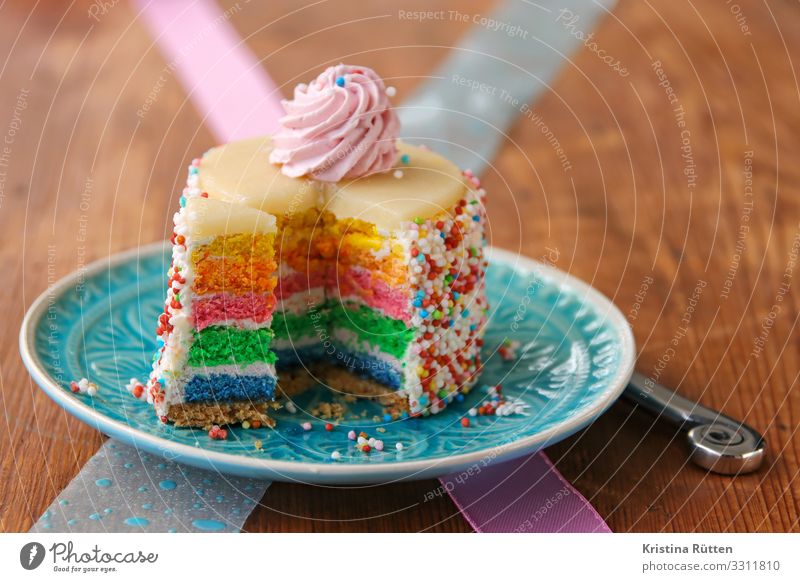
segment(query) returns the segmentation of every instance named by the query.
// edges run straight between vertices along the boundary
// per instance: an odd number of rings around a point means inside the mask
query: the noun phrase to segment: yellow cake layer
[[[274,259],[274,234],[241,234],[217,236],[208,243],[199,245],[192,249],[191,258],[194,274],[193,290],[198,295],[224,292],[237,294],[250,292],[265,293],[272,292],[277,284],[276,273],[277,264]]]
[[[192,240],[204,240],[221,235],[242,233],[257,234],[263,234],[276,233],[276,218],[269,214],[247,206],[197,196],[187,199],[185,209],[187,214],[186,221],[188,229],[186,233]]]

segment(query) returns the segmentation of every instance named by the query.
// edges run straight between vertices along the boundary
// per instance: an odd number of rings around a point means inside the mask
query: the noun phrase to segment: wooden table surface
[[[599,24],[591,47],[583,48],[565,65],[549,91],[532,106],[540,122],[520,116],[484,182],[490,192],[491,243],[537,258],[555,250],[557,266],[592,283],[628,315],[640,352],[638,368],[685,394],[762,429],[769,443],[769,460],[757,474],[733,478],[710,475],[689,464],[679,434],[620,402],[586,430],[546,450],[563,474],[588,498],[614,531],[796,531],[800,528],[798,345],[798,246],[800,239],[800,89],[798,85],[800,5],[793,1],[623,0]],[[216,143],[127,1],[111,3],[96,21],[87,15],[92,3],[0,1],[0,263],[6,290],[0,294],[0,390],[0,531],[26,531],[100,445],[104,437],[61,411],[30,379],[18,356],[17,335],[25,309],[49,284],[94,259],[167,237],[189,159]],[[339,61],[364,63],[392,79],[401,100],[439,64],[472,24],[455,19],[416,23],[400,18],[398,10],[453,9],[488,13],[493,3],[419,0],[385,3],[329,1],[288,14],[301,5],[294,1],[237,3],[224,1],[234,25],[287,94],[300,73]],[[424,502],[435,481],[356,489],[274,484],[245,525],[248,531],[471,531],[449,499]],[[621,61],[628,75],[613,70],[592,48]],[[136,113],[158,85],[152,108],[141,118]],[[552,137],[562,146],[569,168],[556,153]]]

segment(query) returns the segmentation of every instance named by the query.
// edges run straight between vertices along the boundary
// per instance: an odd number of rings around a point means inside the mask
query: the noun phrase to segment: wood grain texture
[[[639,370],[657,374],[664,383],[764,430],[771,451],[768,463],[759,473],[734,479],[710,475],[688,464],[679,434],[620,403],[583,432],[547,450],[552,459],[616,531],[800,531],[800,403],[797,322],[800,267],[792,265],[792,246],[800,235],[799,183],[800,127],[798,4],[789,2],[740,2],[739,18],[719,1],[622,0],[595,32],[596,46],[622,62],[630,74],[621,76],[585,47],[566,64],[550,90],[515,124],[485,181],[490,197],[491,243],[538,258],[557,250],[557,266],[592,283],[629,315],[640,350]],[[120,2],[94,20],[87,15],[91,3],[5,1],[0,7],[0,141],[10,136],[0,183],[0,266],[7,291],[0,294],[0,413],[0,531],[26,531],[101,444],[102,436],[62,412],[31,382],[19,358],[16,337],[25,309],[50,283],[92,260],[167,236],[188,161],[215,142],[128,3]],[[223,2],[249,47],[259,55],[284,92],[326,64],[347,60],[373,66],[392,80],[401,98],[428,76],[472,24],[453,20],[414,22],[400,18],[398,10],[435,9],[488,12],[492,3],[425,2],[379,3],[325,2],[309,9],[289,0],[265,3]],[[364,488],[326,488],[275,483],[245,526],[248,531],[471,531],[449,499],[424,500],[436,481]],[[570,163],[567,171],[553,148],[556,138]],[[765,345],[754,354],[754,341],[761,336]],[[150,110],[137,115],[154,92]],[[745,178],[752,164],[752,186]]]

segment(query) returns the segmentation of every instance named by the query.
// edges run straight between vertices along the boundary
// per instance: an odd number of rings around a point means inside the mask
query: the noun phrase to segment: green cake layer
[[[355,333],[359,339],[365,341],[398,358],[402,358],[414,336],[414,330],[407,327],[403,321],[390,318],[383,315],[367,306],[349,302],[344,304],[337,300],[331,300],[304,314],[290,314],[282,312],[276,312],[273,318],[272,326],[276,339],[297,341],[302,338],[313,336],[321,337],[337,329],[346,329]]]
[[[414,336],[414,330],[407,327],[403,321],[386,317],[367,306],[335,301],[328,304],[328,318],[331,329],[349,329],[358,335],[359,339],[363,340],[387,353],[400,359],[404,357],[408,347]]]
[[[309,336],[318,335],[327,331],[327,311],[323,306],[303,314],[294,314],[282,312],[274,312],[271,326],[276,339],[286,340],[290,339],[295,340]]]
[[[194,340],[190,348],[188,356],[188,365],[193,366],[211,366],[231,364],[248,365],[257,362],[275,363],[276,357],[274,353],[268,350],[274,335],[272,330],[266,328],[254,329],[242,329],[233,327],[217,326],[210,326],[198,332],[194,331]]]
[[[409,328],[401,321],[384,316],[367,306],[349,302],[344,304],[336,300],[332,300],[304,314],[274,313],[271,329],[264,328],[251,330],[225,326],[211,326],[194,333],[194,341],[189,351],[188,362],[190,366],[213,366],[231,364],[246,365],[257,362],[275,363],[276,355],[268,349],[273,339],[296,340],[307,337],[323,337],[336,329],[346,329],[352,331],[358,339],[378,348],[382,351],[399,359],[403,358],[414,335],[414,330]]]

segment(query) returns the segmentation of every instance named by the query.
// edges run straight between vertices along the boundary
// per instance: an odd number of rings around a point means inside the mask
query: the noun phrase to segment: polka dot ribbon
[[[443,64],[398,110],[405,140],[426,144],[478,175],[487,166],[504,140],[505,131],[543,90],[613,1],[569,0],[539,4],[518,0],[509,0],[488,16],[475,15],[473,29]],[[238,531],[268,488],[269,482],[232,477],[165,461],[109,440],[80,472],[34,526],[34,531]],[[282,113],[279,90],[229,22],[230,17],[211,0],[131,0],[153,38],[216,138],[224,142],[273,132]],[[586,499],[564,479],[543,452],[490,466],[464,480],[460,473],[441,478],[442,486],[477,532],[609,532],[609,528]]]
[[[229,476],[182,465],[119,443],[109,439],[86,464],[33,527],[31,531],[50,532],[238,532],[269,486],[268,482]]]

